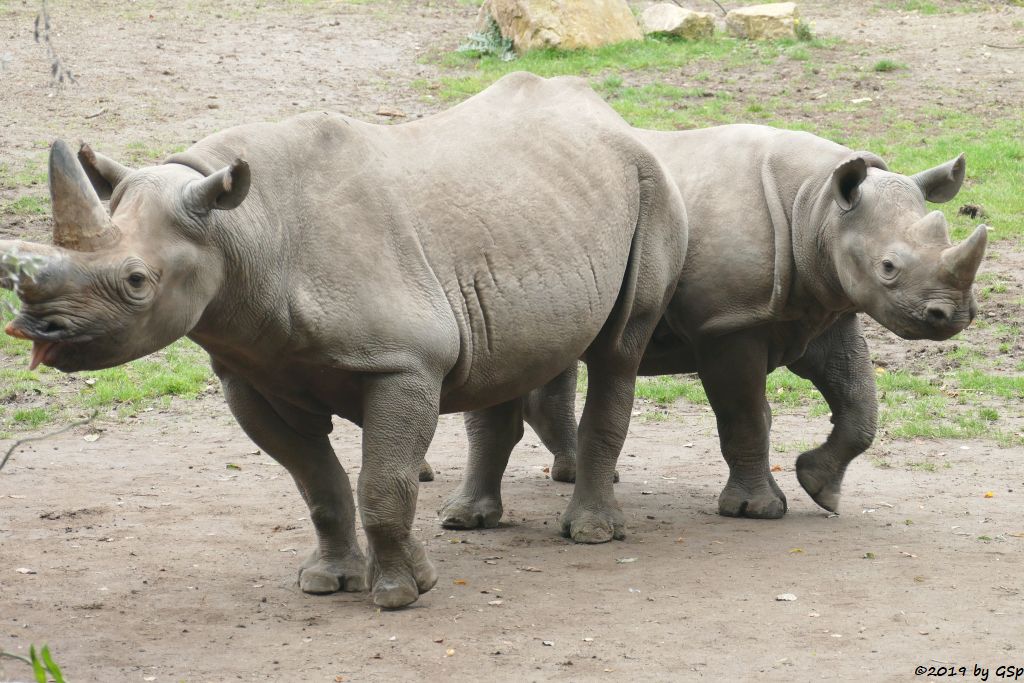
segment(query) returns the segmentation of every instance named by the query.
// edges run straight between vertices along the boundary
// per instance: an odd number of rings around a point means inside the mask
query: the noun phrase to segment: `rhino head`
[[[67,144],[59,140],[50,148],[49,179],[53,211],[53,246],[16,241],[0,241],[0,284],[15,291],[23,303],[20,313],[6,327],[7,334],[33,342],[31,369],[42,363],[67,372],[110,367],[147,355],[185,335],[194,327],[219,287],[221,277],[220,252],[210,241],[211,210],[236,208],[246,196],[249,185],[249,167],[241,160],[208,176],[177,162],[133,171],[83,145],[76,157]],[[100,201],[109,198],[110,215]]]
[[[908,177],[888,171],[882,161],[870,153],[854,153],[833,170],[828,191],[832,200],[825,232],[835,239],[834,259],[839,285],[854,305],[896,334],[907,339],[945,340],[961,331],[973,320],[978,309],[971,288],[986,247],[987,227],[981,224],[966,240],[955,246],[951,243],[945,216],[939,211],[928,212],[925,202],[945,202],[957,195],[965,176],[965,160],[963,155],[941,166]]]

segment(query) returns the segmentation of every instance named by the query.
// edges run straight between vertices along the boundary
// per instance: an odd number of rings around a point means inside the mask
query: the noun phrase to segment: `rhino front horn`
[[[61,140],[56,140],[51,147],[49,163],[49,181],[54,220],[53,241],[56,246],[79,251],[94,251],[110,246],[119,239],[120,233],[112,223],[89,179],[70,147]]]
[[[961,288],[968,288],[972,283],[983,258],[987,242],[988,227],[982,224],[965,240],[959,244],[944,250],[941,255],[941,261],[946,270],[953,276]]]

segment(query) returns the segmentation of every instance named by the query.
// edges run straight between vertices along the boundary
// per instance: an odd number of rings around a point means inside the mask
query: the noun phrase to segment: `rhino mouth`
[[[90,341],[93,337],[86,335],[80,335],[51,321],[41,321],[25,316],[20,316],[6,326],[5,331],[9,336],[29,341],[33,344],[31,353],[29,370],[35,370],[40,364],[55,367],[64,350],[70,346],[84,343]]]

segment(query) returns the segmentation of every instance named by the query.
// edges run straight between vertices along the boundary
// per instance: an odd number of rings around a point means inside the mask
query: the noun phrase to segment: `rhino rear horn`
[[[928,202],[941,203],[951,200],[958,193],[965,178],[965,155],[961,153],[957,158],[934,168],[926,170],[912,176],[912,178],[920,188]]]
[[[982,224],[965,240],[959,244],[942,251],[940,258],[943,266],[955,279],[961,288],[967,288],[972,284],[985,252],[987,241],[988,227]]]
[[[56,140],[51,147],[49,162],[49,182],[53,213],[53,241],[56,246],[79,251],[94,251],[110,246],[120,238],[120,233],[111,221],[85,171],[68,145],[61,140]]]
[[[250,170],[247,162],[241,159],[235,159],[233,163],[201,180],[193,182],[188,188],[188,204],[196,211],[205,213],[212,209],[233,209],[240,205],[247,195],[250,185]]]
[[[109,199],[114,189],[132,170],[101,154],[94,152],[88,144],[82,142],[77,156],[99,198],[104,200]]]

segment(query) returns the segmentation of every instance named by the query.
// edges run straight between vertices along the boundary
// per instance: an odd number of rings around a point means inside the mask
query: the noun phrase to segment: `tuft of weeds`
[[[483,31],[470,34],[464,43],[457,48],[458,53],[474,55],[478,57],[493,56],[504,62],[513,61],[516,57],[512,40],[502,35],[500,28],[493,17],[488,17],[487,25]]]
[[[908,69],[906,65],[889,59],[881,59],[874,64],[872,68],[873,71],[882,73]]]

